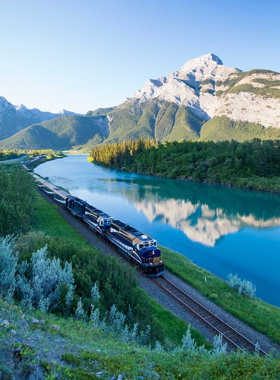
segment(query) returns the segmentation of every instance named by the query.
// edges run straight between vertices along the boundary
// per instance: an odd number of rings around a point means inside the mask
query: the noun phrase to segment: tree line
[[[151,139],[140,138],[134,141],[132,140],[94,147],[90,153],[89,161],[109,167],[121,169],[147,174],[177,179],[183,179],[211,183],[221,183],[234,185],[247,188],[253,188],[267,190],[280,191],[280,183],[277,178],[280,173],[280,140],[270,140],[262,141],[258,139],[244,142],[230,141],[215,142],[211,141],[204,142],[200,141],[167,142],[163,144]]]

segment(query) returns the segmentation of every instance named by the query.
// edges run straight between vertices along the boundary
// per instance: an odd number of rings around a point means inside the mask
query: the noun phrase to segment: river
[[[114,217],[135,227],[155,238],[159,244],[184,255],[199,266],[224,279],[229,273],[236,274],[242,279],[251,280],[257,289],[256,296],[280,308],[280,195],[255,191],[165,179],[113,170],[98,166],[88,162],[86,155],[70,155],[65,158],[44,163],[36,168],[35,172],[49,179],[53,183],[69,190],[71,194],[77,196]]]

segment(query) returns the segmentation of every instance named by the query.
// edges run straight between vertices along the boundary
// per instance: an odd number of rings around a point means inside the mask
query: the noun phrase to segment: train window
[[[141,249],[145,246],[143,244],[139,244],[139,249]]]

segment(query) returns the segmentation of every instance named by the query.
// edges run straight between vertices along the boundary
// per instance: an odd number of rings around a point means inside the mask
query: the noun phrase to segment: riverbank
[[[217,184],[242,188],[280,193],[280,141],[263,141],[256,139],[250,142],[225,141],[216,143],[211,141],[205,142],[192,141],[174,142],[161,144],[153,140],[138,140],[98,146],[92,149],[89,161],[110,168],[124,170],[140,174],[158,176],[163,178],[184,180],[209,184]]]
[[[214,302],[233,315],[250,326],[257,331],[267,336],[273,341],[279,345],[280,343],[280,308],[274,306],[254,297],[251,298],[242,294],[239,297],[235,290],[231,289],[227,283],[204,269],[199,267],[194,264],[184,256],[178,253],[172,251],[164,247],[160,247],[162,252],[163,260],[167,269],[174,274],[201,292],[203,296]]]
[[[61,154],[50,154],[45,156],[47,157],[43,157],[34,162],[29,165],[28,164],[28,169],[33,170],[38,166],[46,162],[52,161],[58,159],[60,159],[66,157],[64,154],[60,153]]]
[[[208,180],[201,181],[196,179],[192,177],[184,177],[180,176],[176,177],[165,176],[161,174],[153,173],[148,170],[146,171],[139,171],[131,170],[127,168],[123,167],[111,167],[102,163],[98,161],[94,161],[89,159],[88,161],[92,163],[100,166],[134,174],[145,175],[151,176],[156,178],[169,179],[179,181],[189,182],[196,183],[201,183],[216,186],[237,188],[241,189],[258,191],[271,193],[280,194],[280,177],[270,178],[261,177],[239,178],[236,179],[237,182],[243,183],[243,185],[237,185],[234,181],[230,180],[227,182],[212,182]]]

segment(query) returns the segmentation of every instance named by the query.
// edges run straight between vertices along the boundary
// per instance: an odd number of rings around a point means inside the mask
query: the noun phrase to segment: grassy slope
[[[280,360],[272,358],[263,359],[256,356],[251,357],[232,354],[228,356],[205,356],[184,351],[170,352],[160,352],[132,343],[122,343],[119,337],[96,330],[88,323],[63,318],[33,310],[27,311],[23,317],[21,310],[0,300],[1,316],[10,322],[9,327],[0,329],[0,373],[7,379],[38,378],[59,379],[92,380],[100,378],[100,372],[103,379],[117,378],[123,372],[126,379],[185,379],[241,379],[248,380],[265,378],[278,379],[280,370]],[[11,351],[15,348],[21,348],[21,361],[18,366],[16,358],[11,359]],[[31,319],[35,317],[40,323],[36,326]],[[16,340],[13,334],[12,330],[16,332]]]
[[[226,282],[192,263],[185,257],[166,248],[161,247],[163,257],[166,268],[179,277],[200,291],[208,298],[222,307],[226,310],[258,331],[266,335],[276,343],[280,344],[280,308],[270,305],[259,299],[255,298],[250,298],[244,295],[238,296],[236,292],[229,287]],[[207,282],[204,281],[207,276]]]
[[[91,139],[98,135],[103,142],[104,137],[95,121],[96,117],[88,117],[72,115],[70,116],[63,116],[37,124],[31,126],[9,138],[0,142],[0,147],[22,149],[55,149],[53,150],[69,149],[76,145],[86,144]]]
[[[48,235],[56,237],[65,236],[76,244],[86,246],[95,249],[70,225],[63,218],[57,211],[57,205],[51,205],[42,197],[38,195],[37,217],[34,229],[37,231],[43,231]],[[158,304],[158,303],[151,299],[149,299],[152,306],[160,327],[164,332],[166,339],[170,341],[172,345],[180,345],[182,337],[187,328],[187,323],[178,318]],[[192,334],[200,345],[205,343],[205,339],[197,331],[193,330]]]
[[[210,140],[219,141],[227,141],[234,140],[242,142],[251,140],[255,138],[259,138],[263,140],[274,139],[280,139],[280,129],[272,128],[266,128],[259,124],[240,121],[234,121],[225,116],[219,117],[220,116],[215,116],[203,125],[201,129],[200,139],[204,141]]]

